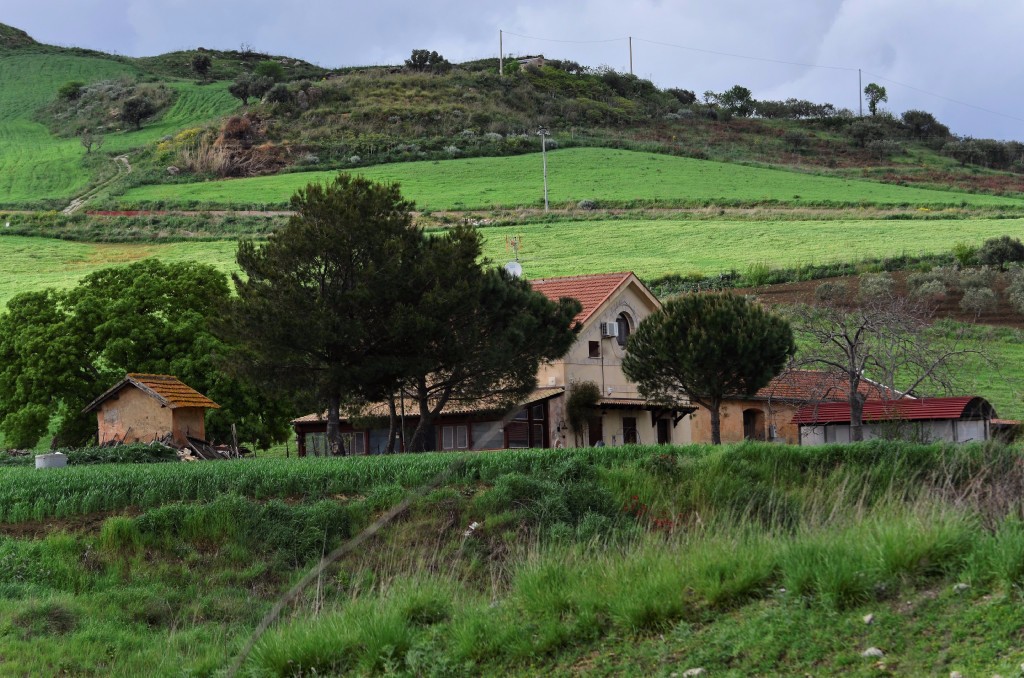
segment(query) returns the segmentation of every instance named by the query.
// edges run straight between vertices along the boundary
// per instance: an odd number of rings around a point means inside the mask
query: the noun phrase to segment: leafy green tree
[[[645,319],[629,339],[622,367],[627,377],[636,383],[644,397],[670,403],[682,396],[710,410],[712,443],[721,444],[720,407],[727,397],[751,396],[781,371],[796,349],[791,328],[787,322],[742,297],[717,293],[680,296],[667,302],[662,309]]]
[[[144,119],[153,115],[156,111],[156,107],[148,97],[138,95],[127,98],[122,105],[120,115],[120,119],[125,122],[134,125],[136,130],[141,129],[141,124]]]
[[[129,372],[172,373],[223,406],[210,416],[208,430],[211,437],[227,441],[231,423],[237,423],[240,438],[263,447],[287,435],[287,416],[277,400],[257,397],[253,388],[229,376],[219,363],[233,348],[215,336],[211,320],[220,314],[230,295],[225,276],[209,266],[199,264],[167,265],[155,259],[97,271],[69,291],[48,290],[15,296],[0,317],[0,429],[9,445],[32,446],[46,433],[51,418],[56,418],[57,433],[53,444],[81,444],[96,434],[95,414],[81,415],[82,408]]]
[[[253,70],[253,74],[257,77],[262,77],[269,78],[274,83],[282,81],[286,75],[282,64],[271,60],[266,60],[258,63]]]
[[[749,117],[754,111],[755,103],[752,97],[752,91],[739,85],[736,85],[719,95],[718,100],[720,105],[736,115],[742,117]]]
[[[248,105],[248,99],[254,95],[251,91],[251,87],[253,80],[252,76],[247,74],[243,74],[236,79],[228,88],[228,92],[234,97],[240,99],[244,105]]]
[[[423,49],[413,49],[410,58],[405,60],[405,66],[411,70],[422,71],[443,72],[449,69],[452,65],[441,55],[435,51],[430,51]]]
[[[864,95],[867,97],[869,110],[872,116],[876,115],[878,104],[888,101],[886,88],[875,83],[869,83],[864,89]]]
[[[949,139],[951,135],[949,128],[941,123],[930,113],[920,110],[907,110],[901,115],[901,120],[910,135],[914,138],[940,145]]]
[[[344,453],[339,432],[340,412],[344,404],[382,400],[395,392],[399,379],[409,373],[409,356],[419,349],[406,320],[416,299],[410,270],[422,248],[423,236],[411,223],[411,203],[404,201],[396,185],[387,186],[341,174],[330,185],[310,184],[290,199],[295,215],[262,246],[246,240],[238,244],[237,261],[244,275],[234,277],[237,298],[232,315],[235,334],[248,348],[238,361],[241,368],[309,407],[327,406],[327,433],[332,454]]]
[[[1020,240],[1007,235],[986,240],[976,254],[980,264],[998,266],[1000,271],[1005,271],[1007,263],[1024,261],[1024,245]]]
[[[536,374],[541,362],[559,358],[568,351],[577,334],[572,319],[580,312],[580,304],[571,298],[553,302],[531,288],[528,283],[482,261],[482,239],[478,232],[467,226],[459,226],[442,236],[427,240],[413,276],[417,293],[415,304],[416,350],[410,387],[418,403],[419,422],[408,447],[414,451],[433,449],[432,426],[441,410],[451,402],[474,403],[483,398],[513,406],[536,388]]]
[[[197,53],[192,58],[190,64],[192,69],[203,81],[207,80],[212,65],[212,61],[209,55],[201,53]]]

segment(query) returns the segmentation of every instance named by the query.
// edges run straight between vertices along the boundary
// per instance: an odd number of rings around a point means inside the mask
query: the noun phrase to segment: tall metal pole
[[[859,116],[863,118],[863,93],[862,80],[861,69],[858,69],[858,85],[859,89],[858,93],[859,109]]]
[[[543,168],[544,190],[544,198],[545,212],[549,211],[548,182],[547,177],[546,150],[546,138],[549,134],[548,130],[542,126],[537,133],[542,139],[542,154]]]
[[[632,42],[632,38],[633,37],[629,36],[629,54],[630,74],[633,75],[633,59]]]
[[[503,34],[502,30],[499,30],[499,76],[503,76]]]

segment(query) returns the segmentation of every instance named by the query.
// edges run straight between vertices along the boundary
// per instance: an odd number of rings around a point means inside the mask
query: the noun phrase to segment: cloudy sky
[[[505,54],[542,54],[595,66],[629,70],[629,35],[633,38],[633,71],[663,87],[721,91],[738,83],[751,89],[756,99],[803,98],[858,110],[858,68],[865,84],[876,81],[888,90],[887,109],[897,114],[909,109],[926,109],[962,136],[1024,140],[1024,41],[1020,37],[1024,8],[1020,0],[611,0],[503,0],[423,0],[404,2],[393,0],[183,0],[0,0],[0,21],[24,29],[39,41],[141,56],[200,46],[233,50],[245,42],[257,50],[299,57],[326,67],[400,63],[414,47],[437,50],[453,62],[498,55],[498,29],[505,31]]]

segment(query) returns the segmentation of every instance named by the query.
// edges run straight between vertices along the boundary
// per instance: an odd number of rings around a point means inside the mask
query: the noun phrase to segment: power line
[[[645,38],[635,38],[639,41],[661,46],[669,47],[691,51],[743,59],[757,61],[804,67],[846,71],[855,71],[858,69],[838,66],[831,66],[788,61],[776,59],[737,54],[693,47],[644,39]]]
[[[938,94],[879,75],[865,72],[865,74],[873,78],[884,81],[933,97],[990,114],[1006,118],[1020,122],[1024,122],[1024,118],[1017,117],[958,100]]]
[[[625,37],[614,38],[599,40],[570,40],[543,38],[532,36],[523,35],[508,31],[503,31],[506,35],[511,35],[522,38],[546,42],[569,44],[587,44],[608,43],[625,41],[629,38]]]

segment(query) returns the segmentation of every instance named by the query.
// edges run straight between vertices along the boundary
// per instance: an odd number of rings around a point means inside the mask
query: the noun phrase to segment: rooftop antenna
[[[522,267],[518,259],[522,236],[519,236],[506,236],[505,241],[506,247],[506,251],[512,251],[514,255],[514,260],[505,264],[503,269],[513,277],[518,278],[522,276]]]

